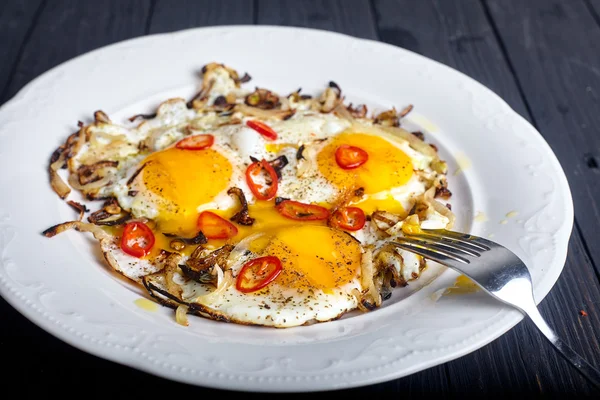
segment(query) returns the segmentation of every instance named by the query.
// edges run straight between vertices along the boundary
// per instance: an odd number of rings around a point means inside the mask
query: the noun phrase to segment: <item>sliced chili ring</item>
[[[209,239],[226,239],[234,236],[239,232],[235,225],[225,219],[214,213],[209,211],[204,211],[199,215],[197,224],[202,233]]]
[[[260,290],[265,287],[275,279],[282,272],[282,265],[280,259],[274,256],[265,256],[263,257],[255,258],[245,263],[239,273],[236,282],[236,289],[243,293],[248,293]]]
[[[214,142],[214,136],[210,134],[200,134],[198,135],[189,136],[183,139],[176,144],[176,148],[187,150],[201,150],[212,146]]]
[[[312,220],[326,220],[329,216],[329,212],[327,208],[312,204],[308,204],[290,200],[285,200],[276,205],[276,210],[285,217],[290,219],[307,221]]]
[[[247,126],[256,131],[260,134],[267,139],[272,140],[276,140],[278,136],[276,132],[270,127],[264,123],[256,120],[248,120],[246,123]]]
[[[335,211],[332,215],[330,221],[331,225],[345,230],[354,231],[360,230],[364,226],[366,222],[365,214],[361,208],[355,207],[344,207]]]
[[[249,187],[255,197],[260,200],[270,200],[274,198],[277,192],[278,186],[278,180],[277,173],[271,164],[264,159],[250,164],[246,171],[246,179]],[[266,171],[271,181],[266,190],[262,192],[263,185],[256,182],[256,179],[262,170]]]
[[[341,145],[336,149],[335,156],[337,164],[343,169],[353,169],[358,167],[362,165],[368,161],[368,153],[364,150],[358,147],[347,145]]]
[[[140,258],[148,254],[154,245],[155,241],[155,237],[151,229],[146,224],[139,222],[130,222],[125,225],[123,231],[120,245],[122,250],[129,255]]]

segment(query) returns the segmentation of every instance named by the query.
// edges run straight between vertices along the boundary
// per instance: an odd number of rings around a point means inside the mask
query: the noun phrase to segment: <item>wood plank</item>
[[[23,50],[13,77],[4,96],[4,100],[11,97],[27,83],[49,69],[78,55],[109,44],[144,34],[150,8],[150,0],[111,0],[87,2],[83,8],[81,1],[73,0],[54,0],[44,7],[37,23]]]
[[[476,0],[456,2],[436,1],[431,0],[418,2],[374,0],[381,40],[405,47],[453,67],[467,74],[490,88],[502,97],[518,112],[531,121],[528,111],[492,28],[480,3]],[[482,349],[447,364],[452,388],[456,391],[490,392],[490,388],[514,389],[514,394],[524,392],[534,393],[563,391],[588,393],[592,389],[531,327],[529,321],[518,325],[506,334]],[[593,307],[593,299],[600,295],[594,269],[586,253],[579,233],[576,228],[571,241],[569,257],[562,276],[552,291],[541,304],[541,310],[558,333],[589,359],[597,364],[600,357],[600,350],[597,346],[597,339],[600,322],[596,317],[583,319],[578,315],[579,309],[589,309]]]
[[[600,129],[600,55],[597,44],[600,40],[600,27],[583,1],[536,0],[525,2],[515,2],[508,8],[504,2],[494,0],[488,2],[490,12],[515,72],[523,92],[528,100],[534,121],[557,155],[566,173],[573,193],[576,218],[593,260],[600,275],[600,247],[593,245],[600,235],[600,188],[597,183],[600,176],[600,137],[597,133]]]
[[[600,0],[584,0],[586,5],[590,11],[593,17],[596,21],[599,26],[600,26]]]
[[[25,2],[14,0],[5,0],[0,6],[0,58],[2,62],[0,65],[0,95],[4,92],[12,74],[20,51],[27,36],[36,20],[42,1],[36,0]]]
[[[368,39],[377,39],[376,28],[373,22],[372,10],[368,0],[334,0],[330,1],[318,0],[306,0],[302,1],[288,0],[258,0],[257,24],[262,24],[296,26],[334,31]]]
[[[22,86],[45,71],[58,64],[84,52],[115,42],[144,34],[150,8],[150,0],[121,1],[117,0],[108,1],[82,2],[74,0],[54,0],[43,7],[27,39],[23,41],[28,26],[28,19],[32,18],[35,11],[27,10],[35,1],[20,2],[3,0],[0,7],[0,50],[4,56],[0,71],[0,82],[11,81],[3,95],[3,101],[13,96]],[[114,390],[132,388],[131,383],[145,374],[90,355],[71,346],[48,334],[25,318],[1,298],[0,310],[3,320],[0,326],[0,349],[4,363],[11,366],[2,379],[18,387],[20,392],[32,393],[42,388],[46,394],[72,392],[72,382],[78,382],[88,388],[85,393],[114,395]],[[13,77],[7,77],[6,66],[11,66],[16,62]],[[18,48],[22,42],[24,47],[17,58]],[[109,376],[97,373],[97,371],[110,371]]]
[[[153,12],[150,22],[149,33],[167,32],[196,27],[214,25],[252,24],[254,17],[254,1],[249,1],[227,0],[202,2],[200,7],[197,0],[178,0],[176,8],[170,0],[157,0]]]

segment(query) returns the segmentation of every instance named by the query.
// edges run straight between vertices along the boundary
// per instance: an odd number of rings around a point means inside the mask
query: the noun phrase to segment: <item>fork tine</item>
[[[448,251],[448,250],[433,244],[424,243],[414,239],[405,237],[398,237],[391,243],[406,250],[411,251],[422,256],[443,263],[447,263],[449,259],[466,264],[470,264],[469,260],[461,256]]]
[[[442,248],[447,251],[452,252],[456,252],[465,256],[480,257],[481,255],[478,251],[482,251],[477,247],[463,244],[462,242],[444,238],[438,237],[434,235],[424,234],[404,235],[408,237],[423,242],[423,245],[436,245]]]
[[[487,240],[473,235],[457,232],[441,229],[422,229],[425,234],[431,235],[437,237],[442,237],[448,239],[453,239],[458,241],[463,244],[468,245],[475,246],[478,250],[487,251],[492,248],[487,244]]]

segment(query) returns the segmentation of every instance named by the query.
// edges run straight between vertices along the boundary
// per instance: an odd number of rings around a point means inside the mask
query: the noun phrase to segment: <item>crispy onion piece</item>
[[[81,185],[77,176],[72,174],[68,179],[69,183],[72,187],[85,193],[95,191],[107,185],[111,182],[111,177],[108,175],[101,178],[100,179],[85,185]]]
[[[70,206],[76,211],[80,213],[79,214],[78,221],[82,221],[83,218],[85,214],[85,212],[89,211],[86,206],[82,204],[72,200],[70,200],[66,203]]]
[[[384,287],[387,283],[390,287],[405,286],[408,284],[399,273],[404,267],[404,261],[401,255],[397,252],[395,247],[390,244],[386,244],[380,249],[375,258],[375,262],[379,264],[378,269],[388,276],[384,283]]]
[[[256,117],[262,119],[269,119],[286,120],[290,118],[295,114],[295,110],[280,110],[276,109],[270,110],[265,110],[258,108],[249,106],[245,104],[237,104],[234,109],[246,115]]]
[[[328,86],[323,92],[319,98],[316,104],[318,106],[318,110],[324,113],[328,113],[334,110],[338,105],[342,104],[343,100],[341,96],[342,91],[340,87],[334,82],[330,81]]]
[[[97,181],[101,179],[106,173],[108,169],[115,168],[118,166],[118,161],[112,161],[106,160],[104,161],[99,161],[93,164],[89,165],[81,165],[77,170],[78,180],[80,185],[84,186]]]
[[[381,296],[376,287],[374,278],[376,273],[374,266],[373,255],[371,249],[366,249],[362,256],[361,263],[361,287],[363,288],[363,292],[358,300],[359,300],[359,308],[364,311],[368,311],[380,306],[382,301]]]
[[[354,119],[353,115],[350,112],[341,102],[337,104],[333,110],[333,111],[337,116],[341,118],[352,122]]]
[[[52,162],[49,166],[50,181],[52,189],[58,194],[60,198],[65,199],[70,193],[71,189],[63,180],[59,175],[57,171],[64,166],[66,161],[65,152],[63,151],[60,155],[56,161]]]
[[[88,232],[92,233],[95,239],[100,240],[112,239],[113,237],[101,228],[93,224],[77,221],[71,221],[55,225],[47,229],[43,233],[43,235],[50,238],[55,236],[67,230],[74,229],[80,232]]]
[[[213,103],[212,108],[216,111],[222,112],[231,110],[234,107],[235,103],[235,96],[225,96],[221,95],[217,97],[216,97]],[[228,101],[231,100],[231,103]]]
[[[271,110],[279,107],[281,104],[279,96],[269,90],[257,87],[254,92],[248,94],[245,98],[245,104],[249,106],[254,107],[265,110]]]
[[[179,304],[176,309],[175,316],[176,322],[181,325],[184,326],[189,326],[189,323],[187,315],[189,308],[190,307],[184,304]]]
[[[106,113],[101,110],[99,110],[94,113],[94,117],[95,121],[100,123],[111,124],[112,122]]]
[[[229,195],[237,197],[239,201],[241,206],[241,210],[231,217],[230,220],[239,224],[246,226],[250,226],[254,224],[255,219],[249,216],[248,204],[244,194],[241,189],[236,187],[231,187],[227,192]]]
[[[221,266],[225,267],[227,263],[227,259],[234,248],[234,245],[225,245],[220,248],[210,252],[200,246],[192,253],[186,263],[179,266],[185,276],[200,283],[216,283],[217,278],[213,272],[214,266]]]
[[[106,201],[103,205],[102,209],[98,210],[94,212],[88,216],[88,221],[96,225],[114,226],[124,223],[131,218],[131,215],[123,210],[121,208],[115,198],[111,198]]]
[[[395,225],[402,220],[400,216],[395,214],[383,211],[375,211],[371,216],[371,220],[374,222],[378,229],[385,231],[389,229]]]
[[[208,99],[208,95],[212,89],[214,83],[214,79],[203,79],[202,83],[202,87],[200,91],[190,100],[185,104],[189,108],[193,108],[197,110],[201,109],[205,106]],[[202,72],[204,76],[209,70],[208,65],[203,68]]]
[[[204,235],[202,231],[199,231],[194,237],[190,238],[181,237],[174,234],[166,233],[163,232],[163,236],[164,235],[175,240],[183,242],[185,244],[190,245],[194,245],[203,244],[207,243],[207,239],[205,235]]]
[[[251,80],[251,76],[246,73],[240,78],[238,72],[232,68],[229,67],[223,64],[213,62],[208,64],[203,67],[201,71],[203,75],[215,69],[220,68],[224,68],[228,73],[231,79],[236,83],[236,87],[239,87],[240,83],[245,83]]]
[[[362,104],[356,105],[354,108],[352,103],[350,103],[346,108],[347,110],[353,118],[365,118],[367,114],[368,110],[366,104]],[[339,106],[335,108],[337,109],[340,106],[338,105]]]
[[[131,122],[134,122],[135,120],[140,119],[147,120],[155,118],[157,115],[157,113],[154,113],[150,114],[137,114],[127,119]]]
[[[410,104],[407,106],[402,110],[398,113],[399,118],[403,118],[411,112],[413,108],[414,108],[412,104]]]
[[[204,295],[199,296],[194,300],[203,299],[206,301],[207,298],[212,298],[220,296],[224,292],[231,286],[233,285],[234,281],[233,275],[231,270],[223,271],[218,265],[213,268],[213,274],[216,275],[216,289]]]
[[[392,126],[397,127],[400,123],[400,119],[397,112],[395,108],[384,111],[375,116],[374,123],[384,126]]]
[[[175,283],[173,279],[174,275],[178,271],[179,267],[180,261],[181,263],[182,255],[178,253],[171,253],[166,259],[164,263],[164,267],[162,271],[165,277],[166,288],[170,293],[175,294],[181,299],[182,290],[181,286]]]
[[[82,147],[85,143],[87,139],[87,133],[86,135],[87,128],[81,126],[76,136],[69,137],[67,141],[67,145],[68,149],[67,159],[69,159],[76,155],[80,151]],[[76,137],[78,140],[73,139]]]
[[[437,177],[439,178],[435,180],[435,184],[436,188],[434,198],[438,198],[438,197],[443,199],[446,200],[450,199],[452,195],[452,193],[448,188],[448,183],[446,177]]]
[[[435,211],[449,219],[449,222],[446,229],[452,229],[456,219],[455,214],[449,209],[444,205],[436,200],[435,201],[434,195],[435,197],[436,188],[433,186],[427,190],[423,195],[423,200],[432,207]]]
[[[163,272],[147,275],[142,277],[142,283],[144,287],[152,297],[158,301],[161,305],[176,309],[180,304],[189,305],[180,298],[165,289],[165,277]]]
[[[83,124],[79,124],[80,130],[72,134],[68,137],[65,143],[55,150],[51,157],[49,167],[50,182],[53,190],[63,199],[67,197],[71,190],[59,175],[57,171],[65,167],[69,159],[79,152],[86,140],[86,130]]]

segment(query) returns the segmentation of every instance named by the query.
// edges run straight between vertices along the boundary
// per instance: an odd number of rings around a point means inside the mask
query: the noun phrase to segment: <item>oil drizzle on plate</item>
[[[484,222],[488,221],[488,219],[485,213],[480,211],[479,211],[474,218],[474,221],[477,222]]]
[[[471,279],[464,275],[460,275],[456,280],[453,286],[446,289],[443,295],[453,295],[473,293],[478,292],[480,289]]]
[[[458,153],[455,155],[455,159],[458,165],[458,169],[455,171],[454,175],[456,176],[465,171],[471,167],[471,162],[469,158],[463,153]]]
[[[158,304],[152,301],[145,298],[139,298],[134,301],[134,303],[139,307],[147,311],[153,312],[157,310],[158,308]]]

